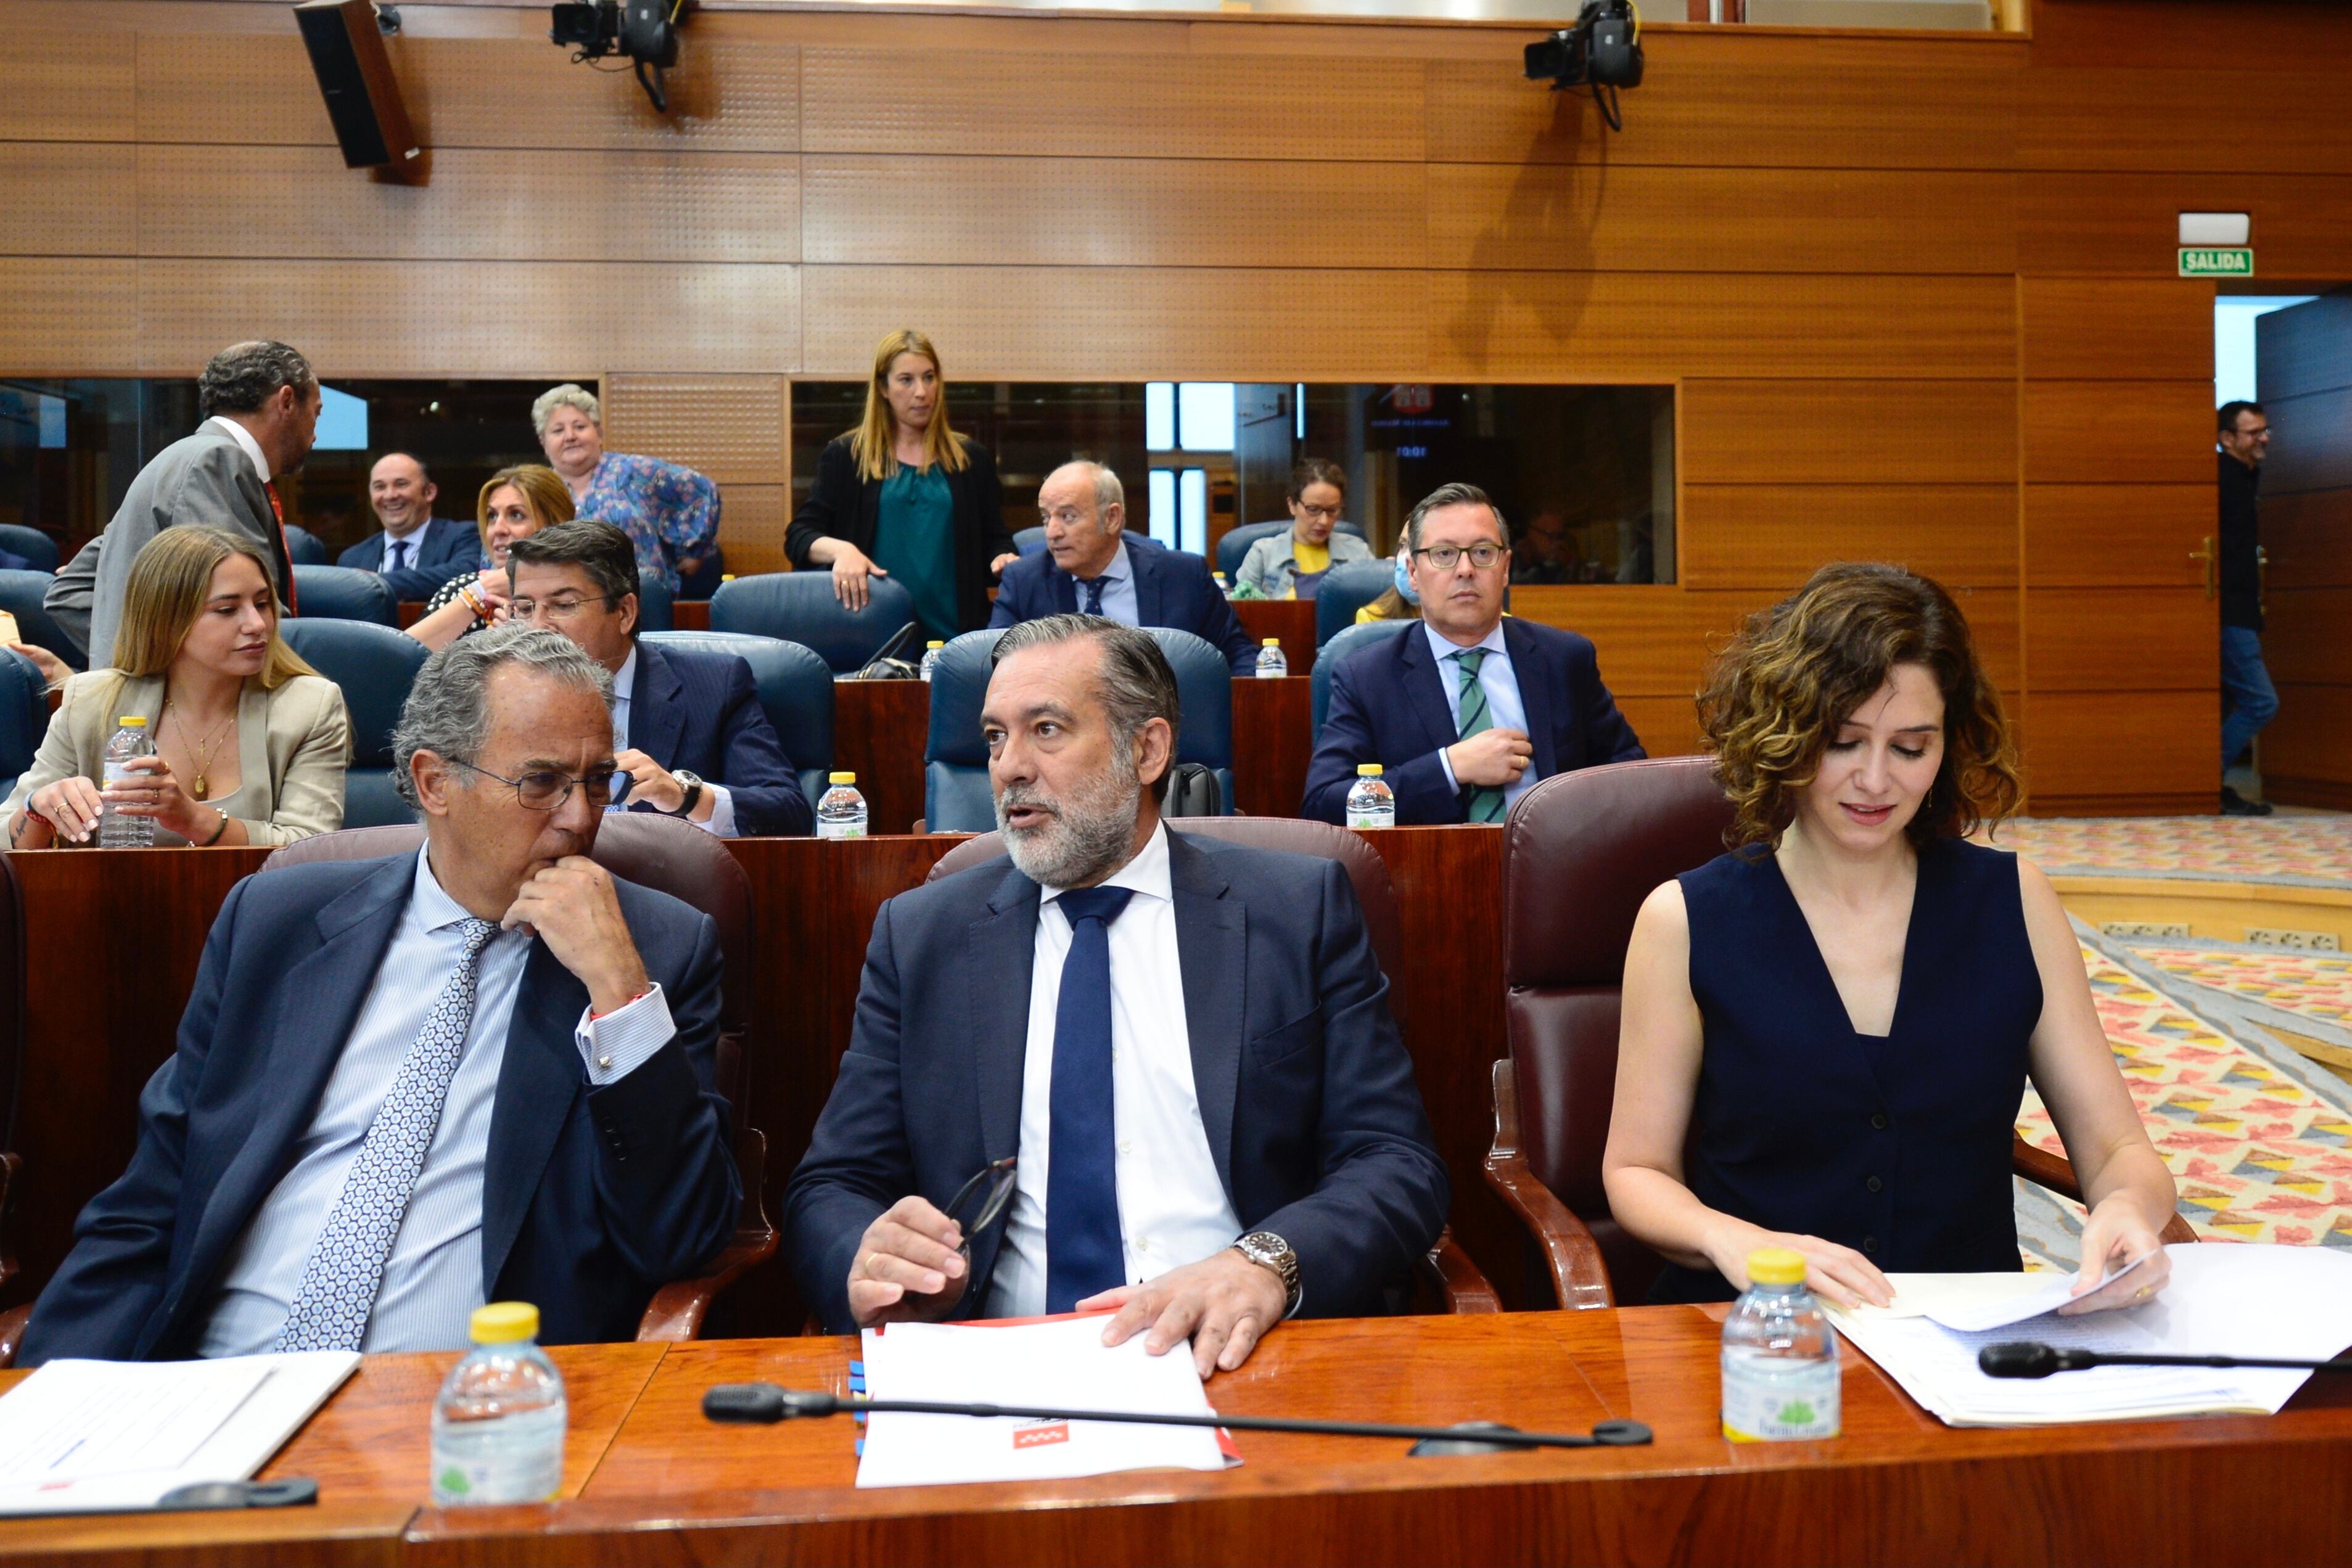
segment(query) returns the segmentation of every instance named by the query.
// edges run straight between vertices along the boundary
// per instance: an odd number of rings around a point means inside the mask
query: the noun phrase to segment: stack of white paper
[[[1112,1349],[1100,1343],[1107,1317],[1090,1316],[1008,1326],[898,1323],[863,1334],[866,1390],[868,1397],[1161,1414],[1212,1415],[1187,1342],[1157,1357],[1147,1354],[1141,1334]],[[877,1412],[867,1417],[858,1487],[1057,1479],[1145,1469],[1220,1469],[1225,1462],[1213,1428]]]
[[[2021,1342],[2112,1352],[2326,1359],[2352,1345],[2352,1255],[2330,1249],[2210,1243],[2170,1246],[2171,1282],[2147,1306],[2068,1318],[2053,1314],[2072,1280],[2023,1275],[1892,1275],[1894,1307],[1830,1313],[1841,1333],[1928,1410],[1953,1426],[2015,1426],[2232,1412],[2274,1414],[2310,1375],[2285,1370],[2116,1367],[2063,1373],[2041,1379],[1992,1379],[1977,1369],[1977,1353],[1987,1344]]]
[[[120,1511],[151,1508],[167,1492],[190,1483],[248,1480],[354,1370],[361,1357],[346,1351],[157,1364],[63,1360],[48,1363],[0,1398],[0,1515]]]

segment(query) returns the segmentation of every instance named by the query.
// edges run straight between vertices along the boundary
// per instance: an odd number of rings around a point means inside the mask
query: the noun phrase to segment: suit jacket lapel
[[[484,1170],[482,1227],[483,1284],[487,1296],[495,1299],[497,1281],[534,1197],[551,1152],[586,1078],[575,1037],[577,1022],[589,999],[584,987],[556,958],[541,938],[533,937],[507,1035],[494,1105]]]
[[[1402,684],[1412,707],[1425,732],[1429,750],[1448,747],[1459,738],[1452,704],[1445,685],[1450,671],[1432,655],[1425,629],[1416,624],[1399,633]]]
[[[1557,716],[1551,670],[1542,657],[1534,634],[1512,617],[1502,621],[1505,643],[1518,690],[1531,743],[1532,778],[1542,779],[1559,771],[1561,760],[1556,754]]]
[[[1231,1155],[1248,979],[1246,972],[1246,910],[1227,895],[1229,884],[1209,855],[1187,843],[1182,834],[1170,831],[1169,844],[1181,970],[1196,1099],[1213,1160],[1229,1197],[1233,1190]]]
[[[964,952],[970,1007],[973,1092],[986,1160],[992,1161],[1018,1154],[1035,938],[1041,902],[1039,884],[1010,867],[989,900],[990,913],[969,926]],[[975,1244],[974,1270],[975,1292],[985,1288],[1003,1228],[992,1227]]]
[[[1157,552],[1135,548],[1131,543],[1128,550],[1129,569],[1134,582],[1139,610],[1139,624],[1145,627],[1161,626],[1171,624],[1164,612],[1164,582]]]
[[[629,712],[629,745],[669,767],[677,761],[677,748],[683,732],[685,709],[681,701],[682,683],[660,651],[640,641],[637,647],[637,665]]]
[[[1053,612],[1066,614],[1076,612],[1078,603],[1078,584],[1073,574],[1055,565],[1048,570],[1048,591],[1052,601]]]

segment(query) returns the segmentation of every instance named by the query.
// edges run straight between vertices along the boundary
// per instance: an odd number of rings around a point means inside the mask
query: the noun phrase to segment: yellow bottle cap
[[[1751,1283],[1776,1286],[1801,1284],[1807,1277],[1807,1262],[1801,1253],[1787,1248],[1763,1248],[1751,1252],[1747,1260]]]
[[[478,1344],[506,1343],[535,1339],[540,1332],[541,1315],[536,1304],[519,1301],[505,1301],[487,1304],[473,1311],[469,1320],[469,1336]]]
[[[148,721],[144,716],[134,715],[125,715],[119,717],[118,723],[120,727],[144,728],[147,725]]]
[[[1270,648],[1278,648],[1280,640],[1276,638],[1265,638],[1263,642],[1263,646]]]
[[[828,774],[829,783],[835,785],[855,785],[856,774],[850,771],[835,771]]]
[[[1360,777],[1377,778],[1383,774],[1383,765],[1375,762],[1360,764],[1357,770]]]
[[[926,645],[928,649],[942,649],[946,643],[942,640],[929,640]]]

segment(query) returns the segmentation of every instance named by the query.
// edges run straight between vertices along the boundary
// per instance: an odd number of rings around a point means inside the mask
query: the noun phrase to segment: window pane
[[[1145,444],[1147,450],[1154,452],[1176,450],[1174,383],[1150,382],[1145,387]]]
[[[1178,435],[1181,450],[1192,452],[1229,452],[1235,446],[1235,389],[1233,383],[1180,383],[1177,389],[1179,411]]]
[[[364,451],[369,445],[368,407],[364,400],[322,384],[320,413],[317,423],[314,451]]]
[[[1150,473],[1150,535],[1155,541],[1173,548],[1177,547],[1179,509],[1176,496],[1176,472],[1171,469],[1156,468]]]
[[[1203,468],[1187,468],[1181,471],[1179,487],[1178,514],[1180,521],[1177,549],[1198,554],[1205,554],[1207,522],[1207,474]]]

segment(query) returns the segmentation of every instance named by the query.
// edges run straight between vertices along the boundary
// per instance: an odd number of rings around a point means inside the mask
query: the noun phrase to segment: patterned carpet
[[[2183,818],[2021,819],[2002,825],[1994,841],[1999,847],[2022,852],[2048,874],[2208,880],[2332,888],[2352,888],[2352,814],[2251,818],[2196,817]]]

